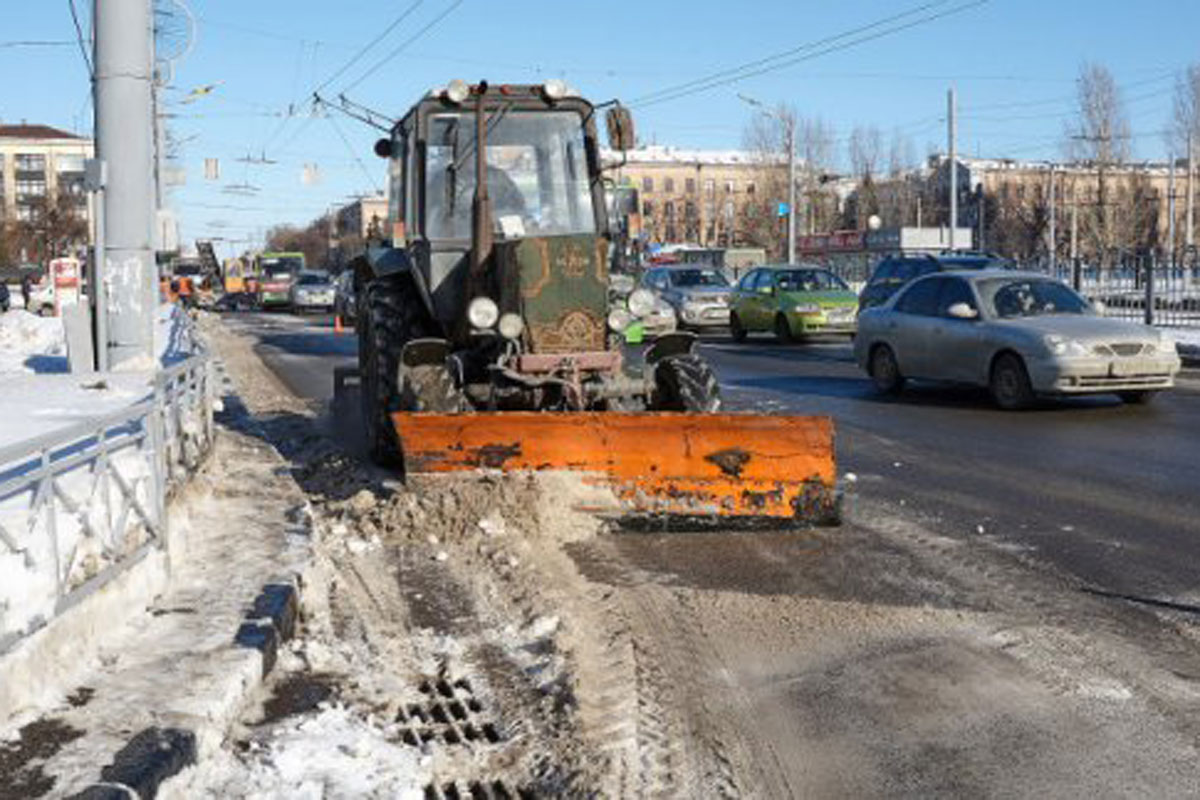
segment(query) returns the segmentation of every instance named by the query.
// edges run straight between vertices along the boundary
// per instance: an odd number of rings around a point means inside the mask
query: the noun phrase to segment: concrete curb
[[[152,727],[135,734],[100,772],[100,780],[72,796],[71,800],[126,800],[130,798],[152,800],[163,783],[198,762],[202,746],[197,742],[206,733],[182,728],[162,728]],[[300,576],[296,576],[291,582],[275,581],[266,584],[255,598],[233,638],[236,647],[257,650],[261,656],[260,681],[241,684],[239,704],[268,676],[276,663],[279,646],[293,637],[299,615]]]

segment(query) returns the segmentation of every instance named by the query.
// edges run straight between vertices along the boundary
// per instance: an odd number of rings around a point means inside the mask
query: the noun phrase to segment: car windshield
[[[488,189],[496,232],[505,238],[596,233],[582,119],[578,113],[568,111],[550,112],[510,111],[504,106],[490,111],[486,158]],[[426,226],[431,239],[468,239],[471,235],[472,202],[475,190],[475,115],[469,112],[439,114],[430,119],[426,192]]]
[[[274,257],[263,259],[261,263],[264,275],[272,279],[285,279],[291,277],[303,268],[303,263],[300,258],[290,257]]]
[[[327,279],[323,276],[318,274],[307,273],[299,275],[298,284],[305,286],[323,285],[328,283]]]
[[[835,275],[825,270],[813,269],[778,270],[776,280],[778,288],[783,291],[800,292],[828,291],[833,290],[848,290],[847,285]]]
[[[669,271],[671,284],[676,287],[686,288],[691,287],[729,287],[729,282],[722,272],[714,269],[682,269]]]
[[[1046,279],[1013,279],[999,278],[980,281],[977,286],[980,297],[986,309],[994,316],[1005,319],[1057,314],[1085,314],[1092,312],[1087,301],[1067,286],[1057,281]]]

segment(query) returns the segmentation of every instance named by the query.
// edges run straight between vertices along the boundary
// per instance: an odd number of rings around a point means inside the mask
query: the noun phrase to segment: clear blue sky
[[[1174,76],[1199,57],[1200,2],[1187,0],[991,0],[949,16],[741,81],[667,102],[634,105],[641,140],[690,147],[737,148],[753,110],[736,98],[738,91],[770,103],[789,101],[802,114],[825,118],[843,139],[856,124],[878,125],[887,140],[896,128],[912,138],[918,157],[945,144],[945,89],[953,82],[960,96],[960,148],[964,153],[1017,158],[1056,158],[1072,107],[1075,75],[1085,59],[1107,65],[1122,88],[1139,158],[1164,158],[1161,131],[1169,121]],[[344,117],[309,119],[307,97],[415,1],[189,0],[198,23],[195,47],[177,67],[169,107],[188,183],[172,193],[186,243],[208,236],[253,237],[277,222],[304,223],[352,195],[381,188],[385,166],[370,153],[376,132]],[[444,12],[451,13],[348,93],[353,99],[398,117],[424,90],[456,77],[514,83],[562,76],[589,98],[633,101],[669,87],[854,29],[923,5],[922,0],[764,0],[741,3],[691,0],[626,3],[570,3],[527,0],[422,0],[410,16],[327,90],[334,95]],[[13,40],[72,40],[74,33],[67,0],[7,1],[0,36],[0,120],[28,120],[88,133],[92,119],[87,76],[77,46],[4,47]],[[212,94],[186,106],[177,103],[194,87],[219,84]],[[221,181],[204,181],[204,158],[220,158]],[[248,183],[261,190],[252,198],[226,193],[227,185]],[[319,165],[320,183],[304,186],[301,175],[305,163]],[[249,165],[235,160],[264,153],[275,165]],[[92,0],[77,0],[86,34]],[[929,14],[966,4],[970,0],[948,0]]]

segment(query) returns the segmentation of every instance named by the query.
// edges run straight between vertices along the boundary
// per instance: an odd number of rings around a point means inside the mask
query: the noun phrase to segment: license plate
[[[1115,377],[1125,377],[1138,374],[1138,363],[1135,361],[1113,361],[1110,365],[1110,374]]]

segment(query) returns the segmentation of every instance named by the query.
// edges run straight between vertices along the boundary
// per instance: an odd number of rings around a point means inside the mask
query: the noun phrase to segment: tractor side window
[[[752,290],[754,285],[757,280],[759,274],[759,270],[755,270],[742,277],[738,284],[738,290],[744,292]]]

